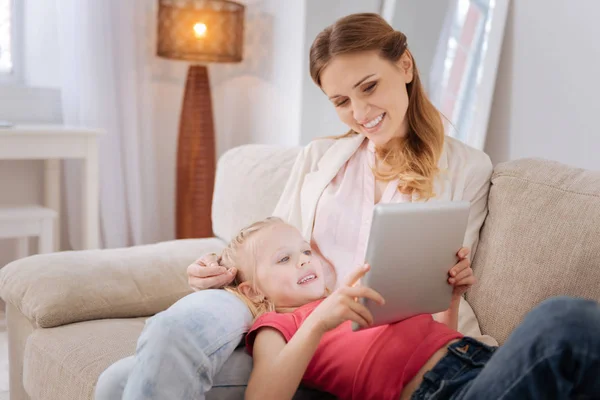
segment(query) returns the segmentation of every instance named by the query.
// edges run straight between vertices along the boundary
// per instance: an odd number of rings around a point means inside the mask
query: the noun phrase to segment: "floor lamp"
[[[179,127],[176,179],[176,238],[199,238],[212,236],[211,211],[216,161],[213,116],[207,63],[240,62],[242,58],[244,25],[244,6],[233,1],[221,0],[159,0],[157,54],[161,57],[193,62],[188,71]]]

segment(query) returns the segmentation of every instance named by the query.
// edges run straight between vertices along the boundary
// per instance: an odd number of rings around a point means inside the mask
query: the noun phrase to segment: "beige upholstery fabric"
[[[9,345],[9,384],[11,400],[30,400],[23,386],[23,366],[26,361],[24,359],[24,351],[27,341],[34,330],[31,321],[22,314],[10,303],[6,303],[6,311]]]
[[[548,297],[559,295],[572,295],[600,300],[600,173],[567,167],[558,163],[538,160],[521,160],[497,166],[493,175],[489,201],[489,213],[481,232],[480,245],[473,263],[474,272],[480,282],[470,292],[467,297],[477,316],[482,332],[492,336],[502,344],[511,332],[534,306]]]
[[[224,245],[222,241],[212,238],[174,241],[130,248],[57,253],[28,257],[9,264],[0,271],[0,294],[6,301],[11,303],[39,327],[48,328],[81,321],[105,318],[125,318],[150,316],[167,308],[176,301],[192,291],[187,282],[186,269],[189,264],[205,253],[220,252]]]
[[[28,340],[25,351],[24,386],[32,399],[57,400],[72,399],[91,399],[98,376],[111,364],[134,353],[138,337],[144,326],[145,318],[119,319],[88,321],[47,329],[37,329]]]
[[[228,151],[219,160],[217,170],[212,212],[214,234],[227,242],[243,227],[271,215],[282,192],[300,148],[296,147],[286,149],[279,146],[257,145],[246,145]]]

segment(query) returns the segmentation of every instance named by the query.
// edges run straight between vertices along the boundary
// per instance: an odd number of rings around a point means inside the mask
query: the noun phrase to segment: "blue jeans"
[[[97,383],[95,394],[95,400],[114,400],[118,399],[135,400],[165,399],[192,400],[202,400],[206,392],[212,387],[213,379],[238,345],[252,323],[252,316],[246,305],[234,295],[223,290],[207,290],[191,294],[181,299],[168,309],[147,320],[146,325],[138,341],[136,355],[118,361],[103,372]]]
[[[422,383],[412,396],[413,400],[429,400],[440,399],[463,400],[480,399],[501,400],[516,399],[520,400],[535,399],[600,399],[600,305],[595,302],[559,296],[545,301],[528,314],[520,326],[513,332],[504,345],[499,348],[489,347],[468,337],[449,346],[449,352],[434,368],[425,375]]]

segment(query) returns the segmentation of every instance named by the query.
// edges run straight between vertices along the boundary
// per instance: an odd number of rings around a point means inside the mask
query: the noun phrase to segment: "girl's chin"
[[[324,289],[326,288],[321,288],[318,290],[316,290],[311,293],[307,296],[306,295],[306,300],[312,302],[312,301],[316,301],[322,299],[322,298],[327,296],[328,292]]]

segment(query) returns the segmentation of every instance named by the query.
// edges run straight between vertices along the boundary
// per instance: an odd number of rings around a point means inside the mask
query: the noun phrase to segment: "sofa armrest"
[[[110,318],[126,318],[150,316],[164,310],[180,298],[192,292],[187,283],[186,269],[189,264],[205,253],[220,252],[225,245],[219,238],[178,240],[149,245],[117,249],[76,251],[37,255],[14,261],[0,270],[0,296],[7,302],[13,305],[37,327],[48,328],[81,321]]]

